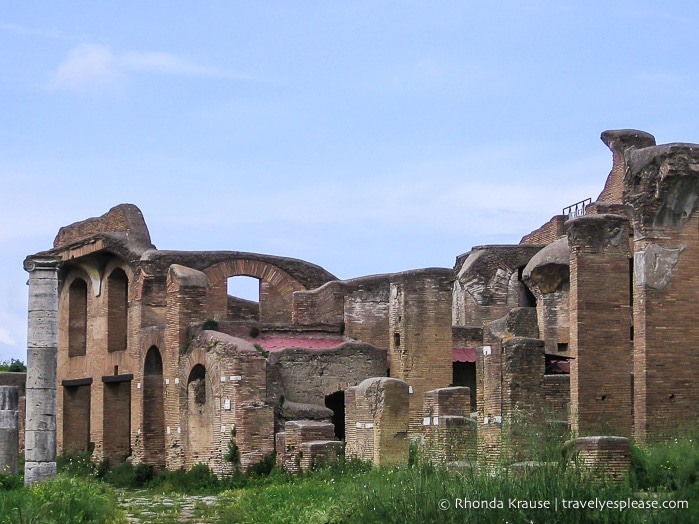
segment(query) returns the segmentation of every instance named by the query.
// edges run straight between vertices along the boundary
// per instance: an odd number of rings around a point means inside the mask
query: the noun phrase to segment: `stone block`
[[[25,485],[29,486],[48,479],[55,477],[57,471],[56,462],[45,462],[25,461],[25,470],[24,474],[25,480]]]
[[[26,384],[26,390],[40,390],[55,389],[57,384],[57,351],[55,347],[29,347],[27,351],[28,361],[28,370]]]
[[[29,462],[55,462],[56,458],[56,435],[55,431],[26,431],[25,436],[25,456]]]

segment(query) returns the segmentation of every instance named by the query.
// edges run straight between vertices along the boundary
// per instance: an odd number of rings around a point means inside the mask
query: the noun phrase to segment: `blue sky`
[[[0,7],[0,216],[0,359],[25,358],[27,279],[21,263],[26,255],[49,248],[60,226],[102,214],[118,203],[134,203],[142,210],[155,245],[161,249],[250,251],[300,258],[320,265],[341,278],[427,267],[452,267],[456,256],[476,245],[514,243],[568,205],[600,193],[611,164],[611,155],[598,138],[604,129],[635,128],[653,133],[660,142],[699,142],[699,78],[694,62],[698,45],[699,4],[694,2],[626,1],[363,1],[278,1],[144,2],[11,2]]]

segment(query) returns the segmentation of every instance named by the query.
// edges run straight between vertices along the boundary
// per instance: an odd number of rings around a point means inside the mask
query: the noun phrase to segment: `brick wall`
[[[565,235],[564,228],[564,223],[569,218],[565,215],[556,215],[548,222],[536,230],[526,235],[520,240],[520,244],[525,245],[543,245],[551,243]]]
[[[343,326],[345,335],[382,348],[388,348],[389,342],[388,315],[388,296],[390,275],[377,275],[348,280],[330,282],[317,289],[294,293],[293,321],[301,325],[308,326],[318,325]]]
[[[206,302],[208,280],[202,272],[179,265],[172,265],[167,276],[167,303],[165,337],[165,347],[161,349],[163,364],[163,381],[167,384],[164,402],[165,445],[166,463],[169,468],[176,470],[197,457],[187,456],[184,452],[187,435],[187,426],[183,426],[180,411],[187,405],[189,392],[188,390],[189,372],[185,375],[181,375],[179,362],[188,345],[187,330],[189,323],[205,321],[206,311],[203,306]],[[212,404],[204,406],[209,412],[212,408]],[[209,436],[208,443],[213,438]]]
[[[568,413],[570,401],[570,375],[564,374],[556,374],[554,375],[544,375],[543,380],[543,385],[545,401],[545,415],[549,421],[557,421],[563,424],[567,427],[568,419]]]
[[[64,452],[72,452],[80,450],[88,450],[90,441],[90,411],[91,407],[90,402],[90,385],[82,385],[84,386],[64,387],[63,390],[64,403],[63,420],[63,432]]]
[[[103,383],[103,401],[102,410],[105,421],[103,440],[103,456],[109,459],[110,465],[114,466],[125,461],[131,452],[131,423],[131,381],[122,381],[124,382]]]
[[[130,382],[138,366],[140,351],[140,331],[135,310],[124,310],[125,302],[136,297],[136,270],[117,257],[103,257],[98,265],[75,265],[70,261],[64,262],[61,285],[59,289],[59,309],[57,374],[59,390],[57,396],[57,446],[59,454],[66,449],[74,435],[80,434],[80,447],[87,450],[87,443],[94,443],[93,460],[109,457],[114,465],[124,460],[134,446],[141,408],[134,400],[134,409],[124,400],[138,395]],[[71,349],[71,330],[82,329],[84,321],[84,352]],[[109,323],[110,309],[114,304],[114,296],[121,293],[119,316],[124,321],[118,326]],[[110,352],[109,330],[120,339],[120,348]],[[110,429],[115,420],[119,420],[120,430],[115,433]],[[80,289],[80,307],[75,308],[76,289]],[[109,278],[115,273],[120,275],[119,285]],[[81,383],[78,396],[66,389],[74,388]],[[89,389],[89,404],[83,388]],[[112,419],[112,407],[116,416],[121,418]],[[125,428],[126,435],[121,433],[121,428]],[[86,417],[81,423],[75,420]],[[113,382],[104,382],[105,377]],[[85,436],[89,427],[89,436]]]

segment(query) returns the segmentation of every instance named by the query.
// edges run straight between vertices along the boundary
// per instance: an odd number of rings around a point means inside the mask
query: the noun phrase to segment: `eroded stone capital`
[[[26,271],[31,273],[38,270],[55,271],[57,270],[61,262],[60,257],[44,256],[46,257],[30,256],[24,260],[23,266]]]
[[[610,248],[617,248],[623,250],[628,250],[629,233],[628,228],[628,218],[620,215],[588,215],[567,221],[566,224],[566,231],[571,252],[576,253],[581,252],[600,253]]]

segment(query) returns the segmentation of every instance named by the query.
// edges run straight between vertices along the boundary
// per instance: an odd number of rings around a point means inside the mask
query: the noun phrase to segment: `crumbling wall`
[[[190,467],[199,462],[207,463],[216,474],[229,473],[236,466],[244,470],[259,462],[274,451],[274,414],[272,406],[266,404],[266,358],[248,342],[215,331],[204,331],[191,342],[191,348],[181,361],[175,387],[179,401],[177,426],[167,426],[169,456],[168,467]],[[231,445],[237,450],[239,461],[237,465],[225,460]],[[196,421],[207,421],[203,425]]]
[[[140,210],[132,204],[119,204],[100,217],[92,218],[66,226],[60,228],[53,244],[53,248],[63,248],[71,244],[77,243],[99,234],[110,233],[124,234],[129,237],[129,242],[134,245],[138,245],[144,248],[153,248],[148,230]]]
[[[527,287],[520,281],[520,273],[529,261],[543,246],[539,245],[515,245],[513,246],[482,246],[473,248],[457,271],[453,289],[453,325],[479,327],[485,322],[495,320],[506,315],[511,308],[534,305],[525,303],[523,293]]]
[[[389,342],[388,315],[388,299],[390,275],[376,275],[348,280],[330,282],[314,290],[294,292],[293,321],[298,324],[306,326],[322,325],[341,326],[346,336],[384,348],[388,348]]]
[[[520,245],[544,245],[549,244],[565,236],[564,223],[569,218],[565,215],[556,215],[548,222],[536,230],[524,236],[520,241]]]
[[[284,432],[278,433],[277,442],[278,463],[287,471],[293,474],[310,470],[323,463],[337,461],[343,450],[343,443],[334,440],[334,429],[332,423],[309,420],[294,420],[285,423]]]
[[[475,460],[476,456],[476,433],[477,425],[476,420],[470,418],[470,390],[466,387],[448,387],[425,392],[423,410],[423,449],[427,456],[428,460],[434,464],[445,464],[456,461]]]
[[[385,375],[387,352],[368,344],[353,342],[346,342],[334,348],[324,349],[289,348],[270,353],[267,368],[267,401],[277,409],[277,418],[289,419],[293,416],[283,411],[298,412],[303,408],[308,413],[319,413],[311,406],[318,406],[322,412],[314,417],[324,418],[326,396],[344,391],[370,377]]]

